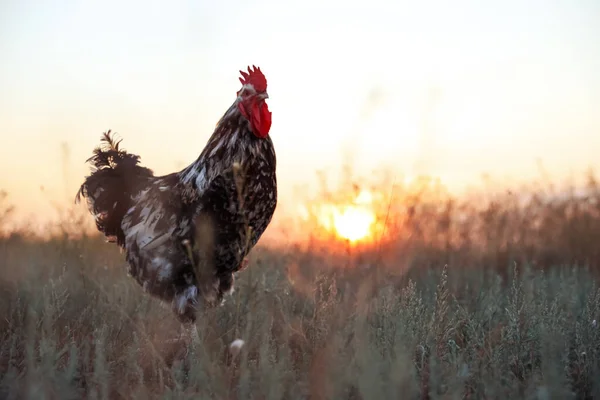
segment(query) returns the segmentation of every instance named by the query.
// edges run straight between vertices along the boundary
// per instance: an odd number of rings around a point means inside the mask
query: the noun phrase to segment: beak
[[[261,99],[268,99],[269,97],[269,96],[266,92],[264,93],[263,93],[257,96]]]

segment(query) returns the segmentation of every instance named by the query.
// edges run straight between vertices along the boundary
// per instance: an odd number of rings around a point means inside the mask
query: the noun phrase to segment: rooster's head
[[[237,93],[238,99],[238,108],[243,116],[250,122],[252,132],[259,138],[265,138],[269,133],[271,125],[271,113],[265,100],[268,98],[267,89],[267,82],[265,77],[259,68],[253,66],[252,69],[248,66],[248,72],[240,71],[242,77],[239,78],[243,86]]]

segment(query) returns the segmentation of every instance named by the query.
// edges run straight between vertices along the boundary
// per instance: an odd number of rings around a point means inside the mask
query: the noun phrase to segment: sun
[[[374,213],[363,207],[351,205],[345,207],[340,211],[337,209],[333,216],[333,224],[338,235],[343,238],[353,242],[366,238],[371,235],[371,228],[376,219]]]
[[[316,210],[317,221],[319,225],[335,235],[352,243],[364,240],[371,236],[377,219],[375,214],[372,209],[372,194],[367,191],[362,191],[358,195],[350,204],[334,204],[330,203],[320,204]]]

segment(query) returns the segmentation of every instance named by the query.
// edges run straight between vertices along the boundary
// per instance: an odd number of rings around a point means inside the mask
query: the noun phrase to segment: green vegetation
[[[596,279],[600,257],[600,188],[591,177],[584,193],[574,189],[557,198],[542,190],[523,201],[510,194],[500,194],[477,202],[423,195],[404,197],[389,222],[395,238],[371,249],[356,249],[349,254],[331,252],[317,246],[282,250],[255,249],[249,268],[238,276],[235,293],[222,307],[205,311],[198,321],[199,341],[187,345],[171,340],[179,336],[179,326],[170,310],[144,294],[136,283],[125,275],[123,258],[116,248],[97,237],[68,238],[66,233],[44,242],[19,231],[0,238],[0,398],[19,399],[139,398],[266,399],[415,399],[600,398],[600,292]],[[239,337],[246,343],[236,357],[227,350],[230,343]]]

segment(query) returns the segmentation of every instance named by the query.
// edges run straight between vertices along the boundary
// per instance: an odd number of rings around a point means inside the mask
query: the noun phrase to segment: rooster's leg
[[[234,287],[235,277],[234,273],[238,272],[243,271],[248,266],[249,262],[247,258],[244,258],[238,267],[235,272],[230,274],[225,274],[219,278],[219,289],[218,298],[222,305],[223,299],[225,295],[232,295],[234,291]]]
[[[200,338],[196,323],[182,323],[180,326],[180,332],[179,337],[172,340],[165,341],[173,346],[174,346],[164,359],[168,367],[181,368],[186,376],[189,372],[190,368],[188,356],[190,349],[193,344],[200,344]]]
[[[222,305],[225,295],[231,295],[234,290],[234,275],[230,273],[229,274],[225,274],[219,278],[219,287],[218,298]]]
[[[183,324],[194,323],[196,319],[196,315],[198,298],[198,288],[194,285],[190,285],[179,291],[173,298],[172,305],[173,310],[178,318]]]
[[[188,344],[192,343],[193,342],[198,343],[200,342],[200,338],[197,326],[195,322],[194,323],[190,323],[184,324],[181,325],[181,337],[185,339]]]

